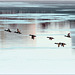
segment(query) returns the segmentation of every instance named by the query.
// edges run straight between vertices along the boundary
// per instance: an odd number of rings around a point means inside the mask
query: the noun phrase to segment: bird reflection
[[[43,29],[46,29],[48,26],[49,22],[44,22],[46,23],[41,23]]]

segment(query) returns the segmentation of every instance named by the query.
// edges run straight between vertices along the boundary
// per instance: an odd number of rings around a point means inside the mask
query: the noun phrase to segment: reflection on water
[[[75,3],[70,4],[71,0],[68,4],[67,1],[65,5],[65,3],[49,3],[48,4],[46,0],[45,2],[47,3],[40,3],[38,0],[39,3],[32,1],[32,4],[24,2],[0,2],[0,65],[1,69],[0,71],[3,73],[9,73],[9,71],[13,73],[23,73],[23,70],[25,70],[24,73],[29,73],[29,69],[31,73],[34,73],[34,71],[38,73],[72,73],[72,75],[75,71],[74,72],[75,56],[75,10]],[[62,45],[62,43],[66,43],[67,44],[63,47],[64,46],[57,47],[60,46],[54,43],[60,43],[60,41]],[[37,35],[36,36],[34,40],[33,40],[29,34]],[[66,34],[71,33],[71,38],[66,37],[63,35],[68,35]],[[16,32],[18,28],[19,30],[22,34],[20,34],[14,33],[15,30]],[[7,29],[9,29],[8,28],[13,32],[9,32],[3,30]],[[52,37],[55,39],[50,40],[49,38],[46,37]],[[56,1],[51,1],[54,2]],[[7,68],[8,70],[5,69]],[[26,71],[28,72],[25,72]]]
[[[74,50],[75,48],[75,31],[71,31],[72,37],[72,44]],[[70,28],[73,29],[75,28],[75,21],[70,21]]]
[[[33,7],[28,7],[27,5],[31,5],[28,3],[26,4],[22,2],[20,2],[21,4],[19,7],[18,4],[19,6],[18,2],[16,5],[13,1],[13,3],[10,2],[10,4],[12,4],[12,7],[8,7],[11,6],[11,5],[7,5],[8,8],[2,7],[1,5],[0,14],[0,47],[1,49],[10,48],[14,49],[15,48],[46,48],[57,49],[55,48],[60,49],[68,49],[66,48],[74,49],[75,47],[75,42],[74,37],[75,39],[75,33],[74,35],[75,31],[75,18],[74,11],[73,11],[73,15],[72,12],[68,13],[67,11],[62,11],[61,10],[67,10],[66,4],[62,5],[61,3],[60,5],[54,4],[55,5],[57,9],[53,9],[52,5],[50,3],[45,9],[46,4],[45,3],[43,4],[37,3],[37,10],[36,7],[34,8],[31,8],[34,7],[36,2],[32,4],[35,4],[31,6]],[[57,48],[59,47],[55,44],[53,43],[57,43],[60,42],[66,43],[65,47],[63,47]],[[29,35],[29,34],[33,34],[37,36],[33,41],[30,36]],[[21,32],[23,34],[17,34],[13,32],[17,30],[17,27]],[[67,33],[71,33],[71,38],[64,37],[64,35],[67,35]],[[11,33],[3,31],[6,29],[10,28],[12,32]],[[46,37],[52,37],[55,39],[51,40],[50,40]],[[1,4],[7,4],[6,2],[4,3],[0,3]],[[21,7],[23,3],[24,6],[25,7]],[[70,6],[68,9],[70,12],[71,10],[71,9],[69,10]],[[74,8],[72,9],[73,10],[74,10]],[[61,11],[61,12],[60,14],[60,10]],[[66,9],[65,8],[66,6]]]
[[[67,44],[64,48],[71,48],[73,46],[75,45],[73,45],[71,46],[71,39],[73,40],[73,36],[72,38],[68,38],[63,36],[65,35],[71,31],[71,34],[72,34],[71,28],[72,29],[71,25],[72,26],[74,24],[70,23],[72,21],[64,21],[56,22],[58,21],[54,22],[56,21],[52,22],[46,22],[47,18],[46,20],[42,20],[42,24],[39,19],[38,17],[38,20],[36,15],[35,17],[36,19],[32,20],[34,19],[23,20],[18,20],[20,21],[16,20],[6,20],[6,18],[3,19],[5,20],[2,20],[3,18],[0,20],[2,24],[0,25],[5,27],[0,27],[0,43],[1,41],[0,46],[0,48],[17,48],[15,47],[19,48],[19,47],[23,48],[26,47],[24,48],[29,47],[37,47],[35,48],[39,47],[44,48],[44,47],[48,48],[52,48],[55,49],[59,47],[53,43],[58,42],[56,43],[60,42],[63,42]],[[34,38],[36,39],[34,40],[33,41],[29,35],[30,34],[34,34],[38,37]],[[14,33],[15,30],[16,32],[17,28],[21,31],[22,34],[18,34]],[[12,32],[11,33],[7,32],[3,31],[6,29],[7,29],[10,28]],[[50,41],[52,40],[47,39],[47,37],[51,37],[49,36],[54,37],[54,40]],[[73,44],[74,44],[74,40],[72,43]],[[9,17],[12,18],[12,17],[13,16]],[[46,15],[45,19],[47,17]],[[28,17],[24,18],[26,19]],[[31,16],[33,16],[32,14]],[[62,46],[61,48],[63,48]]]

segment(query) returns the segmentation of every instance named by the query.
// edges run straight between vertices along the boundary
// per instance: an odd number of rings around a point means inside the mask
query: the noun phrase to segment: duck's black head
[[[59,43],[55,43],[53,44],[57,44]]]
[[[67,36],[65,35],[64,35],[65,37]]]
[[[51,37],[46,37],[49,38]]]
[[[28,35],[31,36],[31,34]]]

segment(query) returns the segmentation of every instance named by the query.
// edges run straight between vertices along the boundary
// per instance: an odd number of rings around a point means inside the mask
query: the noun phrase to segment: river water
[[[64,48],[62,49],[69,48],[75,48],[74,43],[74,35],[75,37],[74,30],[75,32],[74,24],[75,24],[74,20],[69,20],[71,19],[69,14],[68,18],[65,14],[53,14],[55,13],[51,14],[53,13],[49,14],[39,14],[41,13],[37,14],[38,13],[32,14],[27,13],[25,14],[18,13],[20,14],[0,14],[1,17],[12,18],[16,18],[17,20],[5,19],[1,19],[0,22],[1,22],[0,27],[0,47],[1,49],[10,48],[14,49],[15,48],[46,48],[57,49]],[[66,43],[65,47],[63,47],[57,48],[59,47],[55,44],[53,43],[57,43],[60,42]],[[32,37],[29,36],[29,34],[32,34],[37,36],[34,40],[30,38]],[[22,34],[20,34],[14,33],[15,30],[16,32],[17,28],[21,31]],[[64,37],[64,35],[68,35],[66,34],[71,33],[71,38]],[[9,29],[8,28],[12,31],[11,33],[9,32],[4,31],[5,29]],[[54,37],[54,39],[52,40],[50,40],[46,37]],[[19,20],[20,19],[25,19],[23,20]],[[62,16],[60,15],[64,15],[64,17]],[[19,15],[16,17],[14,16]],[[71,16],[75,17],[72,15],[71,15]],[[21,16],[23,17],[18,17]]]
[[[0,2],[0,51],[3,53],[0,58],[2,61],[1,66],[3,65],[5,64],[4,62],[4,61],[10,63],[11,61],[11,63],[10,65],[9,63],[8,70],[9,70],[10,67],[9,66],[11,66],[10,72],[13,72],[11,73],[18,72],[18,74],[21,70],[20,68],[17,68],[19,66],[23,68],[22,70],[23,72],[21,73],[25,73],[25,72],[24,69],[27,70],[26,74],[29,70],[30,71],[30,73],[34,73],[34,69],[35,71],[35,73],[70,73],[75,73],[74,71],[75,69],[74,62],[75,64],[75,16],[74,12],[75,12],[74,4],[53,4],[53,5],[48,3],[44,4],[34,2],[33,5],[28,3],[22,2],[10,2],[8,5],[8,2]],[[58,42],[62,42],[67,44],[63,47],[62,46],[58,47],[55,43],[60,43]],[[2,68],[0,68],[2,72],[9,73],[9,71],[8,71],[4,70],[7,66],[5,65],[2,71]],[[31,34],[36,35],[35,39],[34,40],[28,35]],[[17,71],[12,70],[12,68],[11,64],[13,64],[14,66],[15,64],[16,68]],[[16,28],[18,28],[21,32],[22,34],[13,33],[18,29]],[[68,34],[69,33],[71,34],[71,38],[70,38],[63,36]],[[8,28],[13,32],[8,32],[4,31],[5,29],[9,29]],[[50,40],[46,37],[52,37],[55,39],[51,40]],[[32,64],[33,67],[32,71],[30,70],[29,69],[30,67]],[[26,62],[21,66],[21,61]],[[17,62],[20,62],[17,66],[15,63],[17,64]],[[57,66],[58,67],[56,71],[55,66]],[[27,64],[31,64],[31,65],[29,66],[26,65]],[[55,64],[55,62],[58,63],[60,63],[58,64]],[[41,64],[43,65],[40,69]],[[18,59],[17,58],[17,57],[21,59],[20,60]],[[34,65],[33,66],[32,63],[33,61]],[[52,63],[52,68],[50,68],[51,66]],[[22,54],[20,57],[20,53]],[[51,70],[52,72],[48,71]],[[17,51],[16,52],[16,53],[13,52]],[[12,60],[9,59],[13,58],[12,59]],[[30,62],[30,63],[28,62],[29,60]],[[38,61],[40,63],[37,63]],[[39,64],[37,65],[35,63]],[[54,70],[51,69],[54,68]],[[30,8],[25,8],[28,7]],[[33,8],[36,7],[35,9]],[[25,68],[24,65],[26,66]],[[26,68],[29,67],[28,69]],[[31,7],[31,11],[30,9]],[[14,54],[14,58],[13,56]],[[12,62],[14,62],[14,64],[13,63]],[[36,65],[36,69],[35,67]],[[17,70],[19,69],[19,71]],[[21,51],[22,50],[24,51]],[[23,53],[24,52],[26,53]],[[2,57],[4,58],[1,58]],[[16,59],[16,62],[15,61]],[[66,70],[67,69],[69,70]],[[60,72],[59,71],[60,69]]]
[[[54,4],[48,3],[43,3],[39,2],[41,3],[35,2],[31,3],[25,2],[27,3],[23,2],[0,2],[1,6],[0,7],[0,14],[1,12],[0,17],[0,49],[29,49],[33,48],[31,49],[58,49],[56,50],[61,49],[69,49],[74,50],[75,46],[75,16],[74,11],[75,13],[74,3],[62,4],[61,2],[58,6],[58,3],[52,3]],[[60,43],[58,42],[62,42],[67,44],[63,47],[59,47],[55,44],[53,43]],[[17,30],[17,27],[21,32],[23,34],[19,34],[13,32]],[[36,35],[35,39],[34,40],[28,35],[31,34]],[[64,37],[64,35],[68,35],[66,34],[71,33],[71,38]],[[9,32],[4,31],[5,29],[9,29],[8,28],[12,31],[11,33]],[[51,40],[50,40],[46,37],[52,37],[55,39]],[[30,5],[33,4],[32,6]],[[36,3],[36,7],[35,5]]]

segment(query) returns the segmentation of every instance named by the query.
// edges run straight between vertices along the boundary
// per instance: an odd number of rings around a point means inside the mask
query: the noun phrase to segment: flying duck
[[[61,43],[54,43],[58,45],[59,48],[61,44]]]
[[[49,38],[51,40],[55,38],[52,37],[46,37]]]
[[[35,40],[33,39],[37,36],[33,35],[30,34],[29,36],[31,36],[31,39]]]
[[[12,31],[8,28],[7,30],[4,31],[10,32]]]
[[[60,45],[64,47],[64,45],[67,45],[64,43],[58,42],[60,43],[54,43],[59,45],[57,46],[60,47]]]
[[[65,47],[63,46],[66,45],[65,43],[61,43],[61,46]]]
[[[70,34],[69,32],[66,36],[65,34],[65,37],[71,38]]]
[[[20,30],[18,28],[17,31],[13,32],[16,33],[21,34]]]

